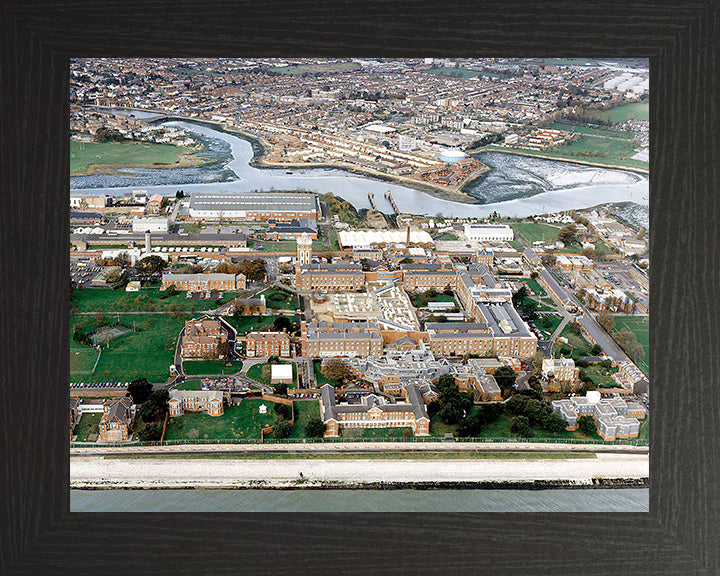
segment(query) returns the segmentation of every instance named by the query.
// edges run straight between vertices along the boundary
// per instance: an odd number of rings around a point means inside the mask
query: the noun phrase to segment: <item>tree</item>
[[[274,403],[274,410],[281,418],[285,419],[289,419],[291,414],[291,410],[289,406],[285,404],[279,403]]]
[[[543,428],[552,434],[556,435],[566,429],[567,423],[557,414],[551,412],[543,421]]]
[[[510,426],[510,432],[520,437],[529,438],[533,436],[529,420],[526,416],[515,416],[512,420]]]
[[[564,243],[569,243],[575,239],[575,235],[577,231],[575,224],[569,224],[559,230],[557,236],[558,240]]]
[[[351,376],[351,370],[341,359],[328,359],[321,365],[321,372],[324,377],[330,380],[338,381],[339,382]]]
[[[400,264],[412,263],[414,262],[413,258],[409,257],[406,257],[399,261]]]
[[[293,425],[288,421],[281,421],[273,427],[273,436],[277,439],[288,438],[292,432]]]
[[[219,342],[216,348],[216,353],[218,357],[223,357],[227,360],[228,356],[232,349],[231,343],[226,341],[224,342]]]
[[[458,423],[457,430],[458,436],[463,437],[473,437],[477,435],[480,431],[481,427],[480,423],[477,418],[473,417],[463,417]]]
[[[273,392],[277,395],[286,395],[288,386],[284,383],[278,383],[273,385],[272,384]]]
[[[284,316],[278,316],[273,323],[274,328],[279,331],[285,331],[291,328],[292,324],[291,320]]]
[[[161,439],[163,429],[163,425],[156,423],[150,423],[145,426],[138,432],[138,436],[139,440],[146,441],[157,441]]]
[[[147,378],[140,378],[132,381],[127,388],[127,395],[131,397],[133,401],[133,403],[139,406],[148,399],[152,391],[152,384],[148,383]]]
[[[313,438],[318,438],[323,437],[327,427],[325,423],[321,419],[317,418],[312,418],[307,422],[305,429],[305,436]]]
[[[493,374],[498,385],[503,389],[511,389],[516,381],[516,372],[509,366],[502,366],[496,369]]]
[[[601,355],[603,351],[601,346],[599,344],[595,344],[591,349],[591,354],[596,356]]]
[[[611,332],[615,325],[614,317],[606,311],[604,311],[599,314],[597,321],[609,334]]]
[[[578,428],[583,434],[587,436],[591,436],[595,432],[596,428],[595,422],[592,416],[587,415],[579,417],[577,422]]]
[[[165,299],[172,296],[175,296],[178,292],[177,288],[173,285],[170,285],[167,289],[160,293],[160,297],[161,299]]]
[[[537,279],[539,275],[540,274],[536,271],[532,271],[530,276],[532,280],[533,279]]]
[[[568,323],[567,327],[570,331],[572,333],[576,335],[580,335],[581,331],[581,328],[579,323],[575,321]]]
[[[188,274],[194,274],[201,273],[204,271],[204,267],[202,265],[198,264],[189,264],[191,265],[187,265],[183,270],[183,273]]]
[[[182,190],[178,190],[177,192],[176,190],[176,199],[179,199],[177,200],[184,198],[184,193]]]
[[[163,420],[168,412],[168,402],[169,394],[167,390],[163,389],[151,392],[150,396],[142,405],[139,411],[139,413],[143,421],[148,422]]]
[[[158,256],[153,255],[144,258],[135,264],[135,270],[138,275],[150,275],[161,271],[168,266],[165,260]]]

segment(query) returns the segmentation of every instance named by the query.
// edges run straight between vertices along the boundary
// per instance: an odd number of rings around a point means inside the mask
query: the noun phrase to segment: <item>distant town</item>
[[[649,435],[649,230],[614,214],[603,197],[592,207],[519,217],[494,212],[483,218],[400,212],[390,190],[382,196],[395,210],[381,212],[369,193],[370,208],[359,209],[343,198],[343,190],[322,194],[309,189],[226,191],[188,187],[70,192],[70,440],[72,448],[279,443],[358,441],[447,441],[460,440],[647,446]],[[461,202],[469,198],[465,187],[491,170],[473,155],[477,150],[499,150],[646,173],[648,164],[647,65],[641,61],[600,63],[556,60],[430,59],[333,60],[277,59],[247,60],[77,59],[71,65],[71,173],[119,175],[129,166],[165,169],[204,165],[205,142],[191,130],[163,124],[170,118],[208,123],[251,140],[257,167],[329,166],[398,182]]]

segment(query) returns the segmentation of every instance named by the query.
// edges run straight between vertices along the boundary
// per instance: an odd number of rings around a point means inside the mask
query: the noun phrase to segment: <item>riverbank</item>
[[[601,168],[622,170],[641,174],[645,175],[649,175],[649,169],[643,169],[635,167],[602,163],[576,159],[575,158],[559,157],[546,154],[538,154],[527,151],[517,150],[519,149],[501,147],[494,145],[490,145],[485,147],[468,150],[466,151],[468,155],[477,154],[483,152],[497,152],[535,158],[539,158],[573,164],[578,164]]]
[[[267,489],[320,488],[350,489],[525,488],[616,486],[646,486],[649,478],[649,460],[647,455],[597,453],[596,458],[514,459],[511,464],[505,459],[447,460],[440,463],[430,460],[383,460],[358,458],[353,460],[305,459],[300,455],[293,459],[215,459],[210,463],[201,459],[125,458],[105,458],[101,456],[72,456],[70,463],[70,484],[72,489],[181,489],[185,488],[242,489],[260,488]]]

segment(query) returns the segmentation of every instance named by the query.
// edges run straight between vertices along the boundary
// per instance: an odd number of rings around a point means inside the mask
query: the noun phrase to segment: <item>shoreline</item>
[[[305,488],[312,489],[488,489],[509,488],[524,489],[610,486],[617,487],[647,487],[649,475],[649,455],[598,453],[594,459],[516,459],[509,465],[507,460],[497,459],[432,461],[416,460],[370,460],[361,458],[345,460],[303,459],[301,455],[292,459],[269,459],[215,460],[211,463],[202,460],[149,458],[137,459],[116,459],[99,456],[70,456],[70,485],[71,489],[287,489]]]
[[[565,162],[573,164],[579,164],[602,168],[614,169],[633,172],[649,176],[649,169],[644,169],[632,167],[608,164],[595,163],[589,161],[561,158],[540,154],[535,154],[515,149],[495,147],[489,145],[488,147],[480,148],[467,151],[467,155],[477,154],[484,152],[497,152],[517,155],[535,158],[539,158],[561,162]]]

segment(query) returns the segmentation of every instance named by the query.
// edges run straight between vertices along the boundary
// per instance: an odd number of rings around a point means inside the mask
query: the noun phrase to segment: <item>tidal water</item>
[[[70,512],[649,512],[649,488],[591,488],[587,489],[504,490],[202,490],[70,490]]]
[[[194,133],[208,143],[207,154],[214,160],[209,164],[198,168],[172,169],[123,169],[127,176],[99,175],[71,178],[71,189],[75,192],[92,192],[119,195],[136,188],[147,189],[149,194],[174,195],[179,188],[188,191],[308,190],[320,193],[332,192],[350,202],[358,209],[370,207],[368,192],[373,193],[379,210],[391,213],[392,208],[383,195],[390,190],[401,212],[429,215],[484,217],[494,210],[505,216],[516,217],[590,207],[605,203],[630,202],[642,205],[648,205],[649,182],[646,176],[626,171],[522,156],[498,152],[483,152],[476,156],[493,169],[468,187],[468,193],[484,204],[474,205],[443,199],[399,184],[383,181],[337,169],[324,168],[284,169],[258,168],[248,165],[253,156],[251,143],[240,137],[190,122],[171,121],[163,124],[181,127]]]

